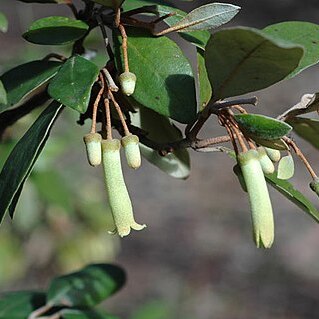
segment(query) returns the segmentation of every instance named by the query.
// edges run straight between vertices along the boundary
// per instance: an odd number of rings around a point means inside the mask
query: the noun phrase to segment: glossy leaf
[[[83,270],[59,277],[53,279],[48,290],[47,297],[47,301],[50,305],[74,307],[92,307],[98,304],[119,290],[125,284],[125,274],[123,270],[117,266],[106,264],[96,264],[87,266]]]
[[[129,39],[128,44],[128,51],[130,71],[136,74],[137,80],[135,92],[132,96],[136,101],[144,106],[152,109],[160,114],[164,115],[183,123],[188,123],[193,121],[196,116],[197,108],[194,78],[191,65],[175,42],[166,37],[153,38],[149,36],[148,32],[131,28],[128,32]],[[116,56],[123,54],[117,37],[115,40],[115,52]],[[118,69],[123,71],[123,67],[118,65]],[[116,61],[120,64],[122,62]]]
[[[38,44],[51,45],[61,45],[71,43],[79,39],[85,35],[89,27],[85,22],[79,20],[75,20],[70,18],[57,16],[51,16],[34,21],[29,28],[28,31],[23,34],[23,37],[28,41],[32,43]]]
[[[200,110],[201,110],[207,105],[210,100],[212,96],[212,90],[210,82],[208,78],[208,76],[205,64],[204,55],[203,51],[199,49],[197,49],[197,70],[198,80],[199,90]]]
[[[300,60],[303,55],[303,49],[298,46],[279,39],[274,39],[267,34],[252,28],[237,27],[216,32],[210,39],[206,47],[205,55],[206,65],[211,83],[214,89],[214,100],[244,94],[265,88],[283,79],[297,68]]]
[[[126,0],[90,0],[92,1],[99,4],[116,9],[120,7],[123,3]]]
[[[319,96],[318,92],[313,94],[306,94],[302,96],[301,101],[282,114],[278,117],[279,119],[284,120],[289,119],[296,116],[313,112],[318,111],[319,111]]]
[[[80,56],[73,56],[64,64],[49,85],[48,90],[49,95],[56,100],[66,106],[72,108],[81,113],[85,112],[88,106],[90,99],[91,89],[98,76],[99,70],[97,66],[91,62]]]
[[[33,124],[16,145],[10,154],[5,163],[0,174],[0,221],[2,220],[7,209],[11,204],[11,211],[13,211],[17,202],[17,196],[21,191],[25,181],[29,175],[49,136],[52,127],[61,109],[61,105],[54,102],[44,110]]]
[[[7,103],[7,93],[5,89],[1,80],[0,81],[0,105],[6,105]]]
[[[289,155],[282,157],[279,162],[277,172],[277,178],[279,179],[286,180],[292,178],[294,174],[294,162],[293,158],[289,153]]]
[[[182,138],[182,134],[177,127],[170,123],[169,119],[156,113],[149,109],[141,107],[136,113],[131,114],[131,120],[133,125],[141,128],[148,133],[147,137],[159,143],[165,143],[179,140]],[[186,149],[177,150],[165,156],[161,156],[158,152],[140,143],[141,154],[151,163],[166,173],[172,176],[172,177],[184,179],[188,177],[190,172],[190,160],[188,152]]]
[[[317,222],[319,222],[319,212],[313,204],[300,192],[296,189],[294,187],[292,184],[285,180],[278,179],[276,176],[276,172],[272,174],[267,174],[265,175],[266,179],[266,181],[278,191],[304,211]]]
[[[8,21],[5,15],[1,12],[0,13],[0,31],[3,32],[7,32],[8,28]]]
[[[20,105],[31,98],[55,75],[62,64],[60,62],[39,60],[40,61],[33,61],[16,67],[8,71],[1,76],[1,80],[7,92],[7,103],[0,103],[0,112],[4,111],[10,107],[16,107]]]
[[[298,117],[289,120],[288,122],[293,128],[295,133],[296,133],[301,137],[310,143],[319,150],[319,120],[306,118]]]
[[[0,319],[23,319],[28,318],[28,315],[33,311],[45,305],[46,297],[45,293],[32,291],[21,291],[19,292],[15,292],[5,293],[0,295]]]
[[[305,69],[319,62],[319,25],[313,23],[301,21],[288,21],[271,25],[266,27],[263,31],[268,34],[276,38],[281,39],[297,44],[301,45],[305,49],[305,53],[301,60],[297,69],[287,76],[290,78],[296,75]]]
[[[61,319],[117,319],[117,317],[107,314],[101,311],[93,310],[77,310],[69,309],[65,309],[60,312],[61,316]]]
[[[189,31],[204,30],[216,28],[230,21],[239,11],[240,7],[234,5],[222,3],[211,3],[199,7],[190,12],[186,16],[173,26],[175,30]]]
[[[292,127],[286,123],[282,121],[273,118],[258,114],[239,114],[234,116],[239,126],[249,137],[253,138],[268,140],[273,140],[280,139],[291,131]]]

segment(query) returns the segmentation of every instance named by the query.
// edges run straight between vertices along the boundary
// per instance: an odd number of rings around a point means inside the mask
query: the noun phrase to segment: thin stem
[[[110,107],[109,100],[106,96],[104,99],[105,110],[106,116],[106,128],[107,138],[108,140],[112,140],[112,126],[111,122]]]
[[[51,53],[47,55],[41,60],[49,60],[53,58],[57,59],[58,60],[63,62],[67,60],[68,59],[64,56],[56,53]]]
[[[121,20],[121,10],[119,7],[116,12],[114,21],[115,27],[116,27],[118,28],[120,24]]]
[[[318,178],[316,174],[308,161],[300,149],[296,144],[296,143],[289,138],[287,137],[283,137],[283,140],[289,145],[290,145],[298,157],[299,157],[306,167],[313,179],[317,179]]]
[[[35,319],[39,317],[43,314],[50,310],[52,307],[52,305],[51,304],[47,304],[33,311],[28,317],[28,319]]]
[[[114,55],[109,42],[106,30],[100,15],[97,15],[96,18],[97,21],[101,31],[103,37],[106,50],[107,53],[111,60],[115,59],[114,58]]]
[[[102,69],[102,70],[105,76],[106,82],[109,90],[114,91],[112,92],[117,92],[119,89],[108,70],[105,68]]]
[[[99,77],[101,82],[101,88],[98,93],[95,101],[93,107],[92,120],[91,133],[95,133],[96,131],[96,126],[97,110],[100,100],[105,88],[104,80],[102,75],[100,73]]]
[[[244,108],[239,105],[235,105],[233,106],[232,107],[232,108],[238,110],[240,113],[247,114],[247,112]]]
[[[112,101],[115,108],[119,116],[122,125],[126,137],[127,136],[131,134],[129,130],[125,120],[121,109],[119,105],[115,99],[111,91],[109,89],[108,94],[109,96]]]
[[[127,35],[124,26],[121,24],[120,23],[118,27],[122,37],[122,48],[123,52],[124,66],[124,70],[125,72],[129,72],[129,67],[127,47]]]

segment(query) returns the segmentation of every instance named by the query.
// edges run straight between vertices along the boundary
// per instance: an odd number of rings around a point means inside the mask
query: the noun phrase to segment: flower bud
[[[319,196],[319,178],[317,178],[313,180],[310,184],[310,188]]]
[[[91,166],[96,166],[100,165],[101,161],[101,142],[102,138],[100,134],[98,133],[89,133],[84,136],[83,139],[86,146],[86,150],[87,156],[88,161]]]
[[[251,209],[253,229],[253,236],[257,247],[270,248],[274,240],[274,224],[272,207],[264,175],[258,157],[258,152],[255,150],[250,150],[246,152],[239,154],[237,158],[244,178],[248,193]]]
[[[138,136],[134,135],[129,135],[122,138],[121,143],[124,148],[126,159],[129,167],[136,169],[140,167],[141,165],[141,156],[139,146],[139,140]]]
[[[271,160],[271,161],[276,163],[277,162],[280,160],[281,156],[281,154],[279,150],[274,149],[266,147],[265,148],[266,152],[268,156]]]
[[[136,80],[136,76],[134,73],[130,72],[124,72],[119,76],[119,80],[121,87],[122,93],[128,96],[132,95],[133,94],[135,90]]]
[[[141,225],[135,222],[133,212],[131,201],[124,180],[121,166],[120,151],[121,144],[119,140],[115,139],[111,140],[102,140],[102,156],[106,188],[111,209],[115,225],[114,233],[118,233],[120,237],[126,236],[130,233],[131,229],[140,230],[146,227],[146,225]]]
[[[267,174],[271,174],[274,173],[275,169],[273,162],[271,161],[266,152],[265,148],[261,146],[257,148],[258,156],[261,166],[263,173]]]

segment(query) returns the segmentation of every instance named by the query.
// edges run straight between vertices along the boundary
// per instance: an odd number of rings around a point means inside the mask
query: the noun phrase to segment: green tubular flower
[[[100,165],[101,161],[101,142],[102,138],[100,134],[96,133],[89,133],[84,136],[83,139],[86,146],[86,150],[87,156],[88,161],[91,166],[96,166]]]
[[[119,80],[121,87],[122,93],[128,96],[132,95],[134,93],[136,84],[136,76],[134,73],[130,72],[125,72],[121,74],[120,73]]]
[[[319,178],[317,178],[313,180],[310,184],[310,188],[319,196]]]
[[[141,225],[135,222],[134,218],[132,205],[124,180],[121,166],[120,151],[121,144],[119,140],[115,139],[111,140],[102,140],[102,156],[106,188],[113,217],[116,228],[113,233],[118,233],[120,237],[126,236],[130,233],[131,229],[137,230],[141,230],[147,226],[145,225]]]
[[[126,161],[127,159],[128,166],[134,169],[140,168],[141,164],[141,156],[139,146],[139,140],[138,136],[134,135],[129,135],[122,138],[121,143],[125,151]]]
[[[258,156],[261,166],[263,173],[267,174],[271,174],[274,173],[275,169],[274,165],[270,158],[268,156],[264,147],[263,148],[262,146],[257,148]]]
[[[274,224],[272,207],[266,183],[259,159],[258,152],[255,150],[250,150],[246,152],[239,154],[237,158],[244,178],[248,193],[251,209],[253,228],[253,236],[257,247],[271,248],[274,238]]]
[[[265,148],[266,152],[269,158],[270,158],[272,162],[276,162],[275,163],[279,161],[281,157],[281,154],[279,150],[273,149],[266,147]]]

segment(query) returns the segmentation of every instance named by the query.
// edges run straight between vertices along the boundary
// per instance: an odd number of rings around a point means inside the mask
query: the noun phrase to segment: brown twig
[[[127,48],[128,50],[127,41],[127,35],[124,26],[121,24],[119,24],[118,27],[122,37],[122,46],[123,54],[124,66],[124,70],[125,72],[129,72],[129,66],[128,55]]]
[[[98,93],[94,103],[93,105],[92,120],[91,133],[95,133],[96,131],[96,125],[97,111],[100,100],[105,88],[105,85],[103,77],[100,73],[99,76],[101,83],[101,88]]]
[[[106,118],[106,128],[107,138],[108,140],[112,140],[112,125],[111,121],[110,108],[109,99],[108,97],[104,97],[105,112]]]

